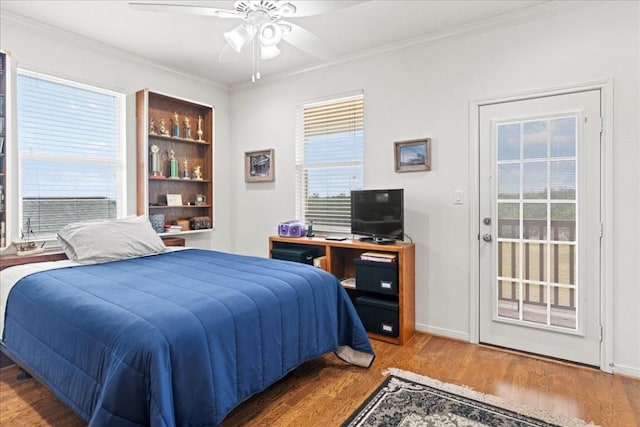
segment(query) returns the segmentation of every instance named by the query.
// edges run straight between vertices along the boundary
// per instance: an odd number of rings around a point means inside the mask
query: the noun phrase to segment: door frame
[[[601,217],[602,225],[600,269],[600,295],[601,301],[600,314],[602,327],[600,355],[600,370],[613,374],[613,312],[612,308],[613,294],[612,224],[613,212],[613,95],[614,83],[613,78],[576,85],[566,86],[543,90],[530,91],[469,101],[469,172],[469,266],[469,342],[479,344],[480,322],[479,318],[480,284],[480,215],[479,206],[480,182],[479,178],[480,170],[479,158],[480,138],[480,108],[488,105],[595,90],[600,90],[602,123],[601,138]]]

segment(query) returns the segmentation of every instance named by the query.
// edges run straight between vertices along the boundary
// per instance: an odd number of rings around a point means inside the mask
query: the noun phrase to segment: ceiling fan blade
[[[334,56],[331,48],[322,40],[304,28],[296,24],[280,21],[280,23],[290,27],[290,31],[285,31],[283,34],[283,39],[290,44],[310,54],[325,60],[331,59]]]
[[[244,18],[244,15],[240,14],[235,11],[199,5],[162,3],[144,2],[129,2],[130,6],[138,10],[168,12],[176,12],[186,14],[210,16],[214,16],[222,18]]]
[[[294,17],[300,17],[317,15],[327,13],[336,10],[356,5],[357,4],[364,3],[364,1],[292,1],[296,9]]]

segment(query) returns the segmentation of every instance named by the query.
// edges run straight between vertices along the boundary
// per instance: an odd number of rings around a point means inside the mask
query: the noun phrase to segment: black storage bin
[[[398,267],[397,263],[391,263],[361,260],[356,258],[354,261],[356,269],[356,289],[361,290],[391,295],[398,295]]]
[[[305,247],[303,248],[276,248],[272,249],[271,254],[272,258],[275,259],[285,260],[303,263],[313,265],[313,260],[316,256],[316,250]]]
[[[367,331],[393,337],[399,337],[399,310],[397,302],[374,298],[362,296],[355,299],[355,306],[359,316],[364,326]]]

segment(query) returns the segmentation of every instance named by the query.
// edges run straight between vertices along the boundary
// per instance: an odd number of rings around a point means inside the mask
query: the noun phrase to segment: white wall
[[[215,231],[211,233],[199,233],[187,237],[187,245],[224,250],[230,250],[230,192],[227,180],[229,173],[229,95],[227,89],[218,87],[207,81],[196,80],[142,63],[135,58],[103,47],[99,44],[84,40],[63,32],[9,19],[3,13],[0,37],[0,48],[10,52],[12,60],[16,65],[55,76],[83,82],[112,89],[126,94],[127,183],[127,211],[131,214],[136,214],[136,143],[135,92],[144,88],[215,106],[214,140],[215,206]],[[9,192],[8,206],[12,207],[13,218],[17,217],[17,192],[14,184]],[[15,240],[17,229],[11,233]],[[18,182],[14,175],[12,183]]]
[[[640,206],[639,93],[639,4],[635,2],[611,2],[604,4],[577,5],[575,10],[530,22],[367,58],[286,79],[266,81],[234,91],[231,95],[232,148],[230,152],[234,252],[267,256],[267,237],[276,232],[276,223],[295,216],[294,181],[295,106],[301,101],[363,89],[365,101],[365,188],[405,188],[406,231],[416,242],[416,319],[418,328],[464,339],[469,337],[469,252],[470,214],[469,203],[469,168],[470,156],[469,101],[479,99],[566,86],[613,78],[615,110],[613,160],[614,200],[613,237],[613,358],[617,371],[640,376]],[[433,141],[432,172],[395,174],[393,166],[393,141],[430,137]],[[243,151],[274,147],[276,160],[275,183],[246,184],[243,179]],[[465,205],[453,205],[454,190],[464,190]]]

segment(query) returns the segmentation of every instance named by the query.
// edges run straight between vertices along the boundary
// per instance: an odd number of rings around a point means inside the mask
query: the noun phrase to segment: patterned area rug
[[[448,427],[521,426],[563,426],[572,427],[592,425],[576,419],[569,420],[553,416],[543,411],[526,407],[517,403],[504,401],[498,397],[477,392],[465,387],[445,383],[409,372],[396,369],[391,369],[385,372],[388,376],[378,389],[362,404],[341,427],[365,426],[436,427],[444,426]]]

